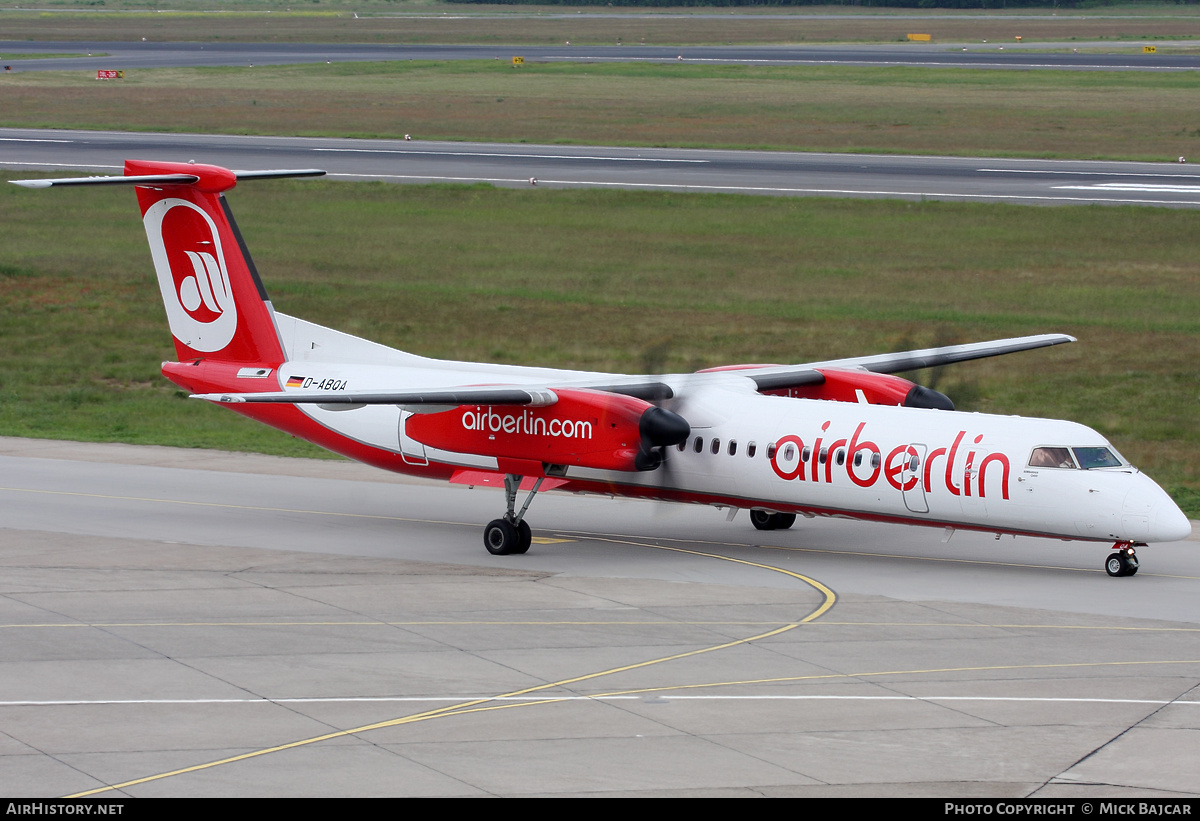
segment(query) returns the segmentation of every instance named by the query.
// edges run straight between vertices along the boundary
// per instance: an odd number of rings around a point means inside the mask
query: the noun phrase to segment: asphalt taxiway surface
[[[1200,68],[1200,55],[1175,53],[1149,54],[1119,53],[1111,43],[1075,42],[1070,43],[946,44],[817,45],[711,46],[574,45],[546,46],[504,45],[388,45],[358,44],[131,42],[95,41],[0,41],[0,52],[10,56],[7,62],[17,71],[131,69],[203,66],[237,66],[409,60],[507,60],[519,55],[529,62],[686,62],[709,64],[832,65],[1015,69],[1190,71]],[[1156,47],[1193,47],[1194,41],[1167,42],[1155,40]],[[1122,43],[1124,49],[1141,48],[1142,42]],[[37,58],[39,54],[69,54],[78,56]]]
[[[1112,580],[1100,569],[1106,547],[957,533],[829,520],[802,521],[790,532],[760,533],[721,511],[545,494],[530,509],[536,544],[526,557],[492,557],[482,549],[481,526],[501,509],[500,493],[425,484],[345,463],[139,447],[0,438],[0,791],[12,795],[476,795],[847,795],[1196,797],[1200,792],[1200,544],[1194,541],[1144,548],[1139,576]]]
[[[209,163],[237,169],[323,168],[335,179],[405,182],[483,182],[507,186],[584,187],[735,193],[780,196],[818,196],[999,201],[1029,204],[1133,204],[1194,208],[1200,206],[1200,172],[1185,164],[1038,160],[573,146],[550,146],[390,140],[366,140],[23,129],[0,129],[0,168],[16,171],[46,171],[120,174],[125,158]]]

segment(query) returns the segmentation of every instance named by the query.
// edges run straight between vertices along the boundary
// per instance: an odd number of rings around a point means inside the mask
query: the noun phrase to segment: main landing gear
[[[505,474],[505,490],[507,511],[503,518],[493,520],[487,524],[484,530],[484,544],[489,553],[496,555],[523,554],[527,552],[531,544],[532,536],[530,526],[522,518],[542,484],[543,478],[539,477],[519,511],[515,511],[516,495],[520,487],[521,477],[514,474]]]
[[[782,530],[791,528],[795,522],[796,514],[778,513],[772,513],[764,510],[752,509],[750,515],[751,524],[758,530]]]
[[[1132,576],[1138,572],[1139,562],[1135,554],[1135,544],[1128,542],[1119,542],[1114,545],[1114,552],[1109,555],[1105,562],[1105,569],[1108,575],[1113,577]]]

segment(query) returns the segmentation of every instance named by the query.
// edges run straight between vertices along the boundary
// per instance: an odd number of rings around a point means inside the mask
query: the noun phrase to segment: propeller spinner
[[[639,431],[641,438],[641,448],[635,459],[635,465],[638,470],[645,471],[657,469],[664,461],[663,450],[667,447],[678,445],[686,441],[690,433],[690,425],[683,417],[671,411],[658,407],[651,407],[644,412],[639,423]]]

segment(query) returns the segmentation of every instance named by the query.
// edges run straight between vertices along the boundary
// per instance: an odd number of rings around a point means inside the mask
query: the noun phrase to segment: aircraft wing
[[[557,403],[557,396],[550,390],[539,388],[525,388],[510,386],[465,387],[446,390],[353,392],[303,392],[223,393],[195,394],[192,398],[224,403],[264,403],[338,405],[357,406],[378,404],[451,406],[479,404],[547,406]]]
[[[295,391],[279,392],[194,394],[192,398],[224,403],[316,404],[326,406],[356,407],[366,405],[433,406],[446,407],[481,404],[545,407],[556,403],[559,399],[550,387],[501,385],[497,386],[468,386],[420,391],[306,392]],[[580,388],[628,396],[649,401],[670,398],[675,394],[664,382],[640,380],[613,384],[577,384],[564,382],[560,387]]]
[[[789,366],[771,366],[735,371],[755,382],[759,390],[782,389],[820,383],[826,381],[819,369],[854,369],[887,374],[938,366],[996,356],[1077,341],[1074,337],[1063,334],[1044,334],[1038,335],[866,356]]]
[[[1039,335],[785,366],[748,366],[731,371],[752,380],[758,390],[777,390],[825,383],[821,369],[859,370],[887,374],[938,366],[1001,355],[1076,341],[1074,337],[1063,334]],[[545,407],[556,403],[558,398],[551,386],[468,386],[420,391],[382,391],[222,393],[196,394],[192,398],[224,403],[316,404],[332,409],[349,409],[366,405],[426,406],[443,408],[479,404]],[[599,383],[568,381],[554,387],[592,390],[628,396],[648,401],[669,399],[677,395],[670,385],[653,377],[618,377]]]

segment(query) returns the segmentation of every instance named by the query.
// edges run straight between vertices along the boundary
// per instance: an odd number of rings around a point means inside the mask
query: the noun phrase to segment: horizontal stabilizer
[[[29,188],[46,188],[60,186],[101,185],[192,185],[202,178],[192,174],[174,173],[176,174],[162,174],[119,176],[95,176],[75,178],[54,178],[10,181],[16,185]],[[270,179],[322,176],[327,172],[319,169],[298,169],[289,170],[234,171],[237,180]]]
[[[75,178],[54,178],[10,181],[16,185],[34,189],[61,186],[138,184],[183,185],[189,185],[199,181],[200,177],[188,174],[162,174],[160,175],[114,176],[98,176]]]

